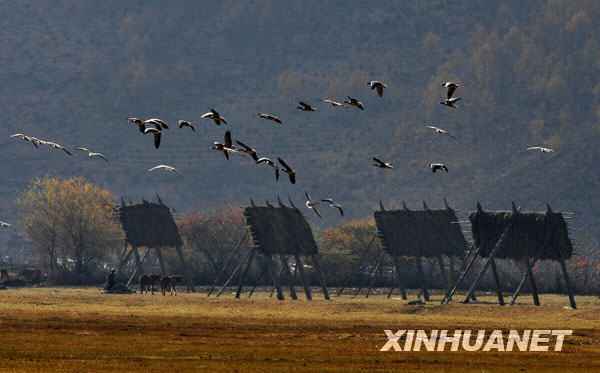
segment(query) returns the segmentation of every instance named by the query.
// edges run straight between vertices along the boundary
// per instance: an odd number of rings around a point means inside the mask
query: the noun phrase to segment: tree
[[[78,282],[85,281],[84,275],[89,275],[92,264],[106,260],[110,255],[116,252],[122,243],[124,236],[115,208],[116,197],[107,190],[94,185],[79,177],[62,181],[57,177],[47,175],[43,179],[38,178],[31,181],[29,189],[23,193],[17,202],[24,215],[24,225],[25,231],[34,249],[47,258],[48,269],[52,272],[59,270],[64,274],[73,274],[72,279]]]

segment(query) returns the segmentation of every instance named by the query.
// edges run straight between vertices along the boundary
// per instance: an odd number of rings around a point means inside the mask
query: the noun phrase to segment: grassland
[[[579,310],[566,309],[568,298],[555,295],[541,295],[542,307],[529,306],[529,297],[520,298],[524,304],[502,308],[494,304],[495,297],[480,295],[478,304],[453,304],[441,306],[435,300],[424,306],[408,306],[406,301],[377,296],[368,299],[345,296],[328,301],[278,301],[263,294],[237,300],[227,293],[217,299],[206,297],[205,293],[184,294],[174,297],[132,295],[105,295],[92,288],[38,288],[34,289],[11,289],[0,292],[0,371],[94,371],[115,372],[237,371],[241,372],[302,370],[318,372],[385,371],[582,371],[600,371],[600,300],[596,297],[577,297]],[[380,352],[379,348],[387,341],[383,329],[457,329],[574,329],[574,336],[566,338],[563,352]]]

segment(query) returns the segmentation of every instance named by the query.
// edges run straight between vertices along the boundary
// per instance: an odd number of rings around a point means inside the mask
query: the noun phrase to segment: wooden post
[[[265,254],[268,265],[268,269],[271,277],[275,286],[277,293],[277,299],[280,300],[284,300],[284,297],[280,286],[279,281],[274,268],[274,264],[271,255],[269,254],[270,255],[266,255]]]
[[[210,296],[214,290],[221,276],[225,271],[232,259],[239,249],[241,244],[247,236],[248,235],[248,231],[247,230],[241,239],[240,239],[234,249],[229,256],[222,268],[220,272],[216,277],[207,295],[208,296]]]
[[[165,274],[167,274],[166,268],[162,254],[162,252],[160,248],[156,248],[156,253],[158,258],[162,273]]]
[[[491,251],[481,270],[480,270],[468,292],[466,297],[463,303],[468,303],[474,292],[479,282],[485,273],[490,263],[494,258],[495,254],[504,242],[508,235],[512,227],[514,219],[511,219],[508,223],[505,229],[494,247]],[[516,211],[513,211],[513,215],[517,213]]]
[[[424,274],[423,271],[421,259],[421,255],[415,257],[415,261],[417,268],[418,274],[420,278],[421,286],[422,293],[425,300],[426,301],[430,301],[429,294],[427,288],[426,279]]]
[[[377,271],[383,258],[386,252],[382,252],[377,261],[376,264],[372,270],[372,274],[370,275],[370,279],[367,292],[365,298],[368,298],[377,276]]]
[[[230,276],[222,287],[217,294],[216,297],[219,297],[223,292],[232,280],[239,270],[243,264],[248,258],[250,255],[252,251],[250,251],[240,262],[233,271]]]
[[[141,261],[139,252],[136,246],[132,248],[134,254],[136,265],[137,271],[141,274],[143,274],[144,273]]]
[[[300,274],[301,281],[304,288],[305,293],[307,301],[308,300],[312,300],[312,297],[309,285],[305,276],[304,268],[299,256],[295,253],[296,265]]]
[[[502,306],[506,305],[505,304],[502,292],[501,285],[497,271],[496,263],[494,259],[492,259],[491,263],[491,267],[494,279],[496,286],[496,290],[499,303]]]
[[[403,300],[406,300],[407,298],[406,290],[403,278],[400,267],[398,256],[394,255],[394,265],[395,263],[397,281],[401,291],[401,296]]]
[[[255,250],[256,249],[252,248],[249,255],[250,255],[243,272],[240,278],[239,284],[237,289],[235,299],[239,299],[242,290],[245,277],[246,277],[255,255]]]
[[[448,280],[449,284],[448,289],[449,291],[450,287],[454,284],[455,279],[454,266],[454,258],[453,256],[449,256],[449,261]]]
[[[438,255],[437,258],[438,263],[440,270],[441,276],[444,282],[445,287],[446,291],[448,290],[449,286],[448,282],[448,278],[445,271],[443,259],[441,255]]]
[[[138,274],[140,275],[144,273],[139,271],[141,270],[138,268],[142,268],[143,261],[144,261],[150,250],[148,249],[140,261],[139,258],[139,254],[138,252],[139,267],[136,266],[136,267],[128,280],[126,284],[126,288],[128,288],[134,279],[137,273]]]
[[[566,286],[568,293],[571,307],[575,309],[577,308],[573,294],[571,285],[567,270],[566,264],[565,262],[564,255],[560,247],[558,247],[559,260],[560,262],[565,281]]]
[[[283,269],[285,276],[289,278],[289,285],[290,295],[292,299],[293,300],[297,300],[297,295],[294,288],[293,278],[290,270],[288,265],[287,258],[284,258],[284,256],[280,255],[280,260],[283,267]]]
[[[533,277],[532,266],[530,266],[528,260],[524,258],[524,262],[526,266],[526,269],[528,273],[528,277],[534,302],[535,306],[540,306],[540,303],[538,295],[537,287]]]
[[[261,280],[268,268],[268,266],[267,264],[263,264],[263,268],[259,274],[254,285],[249,293],[248,298],[250,298],[254,292],[257,286],[257,282]]]
[[[119,258],[120,259],[115,269],[115,278],[117,277],[121,270],[123,265],[126,263],[129,258],[131,254],[131,251],[127,251],[128,245],[127,241],[125,239],[125,242],[123,250]]]
[[[181,246],[176,246],[176,251],[179,258],[180,259],[184,274],[187,284],[187,291],[190,292],[194,292],[195,290],[194,288],[192,279],[187,268],[187,264],[184,258],[183,253]]]
[[[330,300],[330,299],[327,287],[326,288],[325,278],[319,263],[316,256],[312,255],[313,262],[315,263],[315,268],[317,272],[320,282],[325,300]]]
[[[460,274],[456,284],[454,284],[452,288],[445,296],[442,300],[441,305],[449,302],[457,289],[460,285],[474,262],[478,254],[481,249],[480,245],[474,252],[469,251],[462,264],[460,268],[464,267],[464,269]],[[471,249],[476,245],[472,244]],[[470,254],[472,256],[469,258]],[[465,265],[468,262],[466,266]]]

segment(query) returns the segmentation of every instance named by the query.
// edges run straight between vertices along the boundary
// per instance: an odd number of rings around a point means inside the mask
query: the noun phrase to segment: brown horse
[[[154,285],[156,282],[160,282],[161,279],[159,275],[151,274],[143,274],[139,277],[140,289],[140,293],[143,294],[147,294],[148,290],[150,290],[152,295],[154,294]]]
[[[166,275],[162,277],[161,282],[161,291],[164,296],[167,290],[170,291],[171,296],[172,295],[177,295],[176,288],[177,285],[182,283],[182,276],[180,275]]]

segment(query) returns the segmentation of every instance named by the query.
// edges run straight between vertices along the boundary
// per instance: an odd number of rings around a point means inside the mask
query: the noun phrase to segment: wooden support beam
[[[239,249],[242,243],[246,238],[248,234],[247,230],[241,239],[240,239],[235,247],[227,259],[221,270],[217,275],[207,295],[209,297],[213,292],[220,278],[225,271],[226,269],[229,265],[232,259],[235,255]]]
[[[482,268],[476,277],[468,292],[466,297],[463,303],[468,303],[470,299],[473,295],[476,288],[479,282],[484,275],[487,269],[494,257],[496,253],[504,242],[508,235],[511,229],[513,224],[514,218],[507,223],[507,225],[505,229],[499,238],[496,244],[490,253]],[[513,215],[517,213],[513,202]]]
[[[369,279],[369,283],[367,292],[365,298],[368,298],[377,276],[377,271],[386,252],[382,252],[378,259],[374,268],[373,269]]]
[[[138,267],[137,265],[136,267],[128,280],[126,284],[126,288],[128,288],[133,281],[136,275],[140,275],[144,273],[142,272],[140,272],[140,268],[144,269],[143,268],[142,266],[144,261],[150,250],[147,250],[143,257],[139,261],[140,266]],[[138,255],[139,257],[139,252]]]
[[[325,300],[330,300],[328,290],[326,285],[325,280],[324,274],[322,270],[316,255],[313,255],[312,258],[315,265],[315,268],[317,272],[320,282]]]
[[[274,263],[271,255],[266,255],[265,254],[268,265],[268,270],[269,272],[276,289],[277,293],[277,299],[280,300],[284,300],[284,298],[280,285],[279,280],[276,274],[274,266]]]
[[[215,297],[219,297],[223,292],[232,280],[239,270],[243,264],[249,257],[252,251],[250,251],[239,263],[224,284]]]
[[[160,248],[156,248],[156,254],[163,274],[167,274],[167,272],[164,260],[162,254],[162,252]]]
[[[266,263],[262,265],[264,266],[256,279],[256,281],[251,290],[249,293],[248,298],[250,298],[254,292],[257,286],[257,282],[261,280],[268,268],[268,266]]]
[[[190,292],[194,292],[195,290],[193,284],[192,277],[191,277],[187,267],[187,264],[185,260],[181,246],[176,246],[175,249],[181,263],[187,287],[187,291]]]
[[[136,264],[136,266],[138,273],[143,274],[144,272],[141,261],[139,252],[136,246],[132,248],[133,251]]]
[[[294,280],[288,265],[287,258],[282,255],[280,255],[280,261],[282,265],[283,269],[284,275],[289,278],[289,284],[290,296],[293,300],[297,300],[297,295],[294,286]]]
[[[296,260],[296,266],[298,269],[307,300],[312,300],[312,297],[309,284],[305,275],[304,268],[299,256],[296,253],[294,256]]]
[[[456,284],[454,284],[452,288],[445,296],[442,300],[441,305],[449,302],[457,289],[460,285],[474,262],[478,254],[482,247],[477,247],[476,251],[472,251],[475,245],[473,244],[465,257],[461,266],[460,274]]]
[[[235,298],[239,299],[243,286],[245,277],[246,277],[253,260],[255,255],[255,250],[253,247],[250,252],[248,260],[240,278]]]
[[[425,300],[426,301],[430,301],[429,294],[427,288],[426,278],[425,277],[422,266],[421,256],[416,256],[415,258],[415,262],[417,269],[418,274],[421,285],[421,291]]]
[[[449,256],[449,262],[448,277],[448,281],[449,285],[447,291],[451,289],[449,288],[454,284],[455,280],[455,274],[454,270],[455,260],[454,256]]]
[[[396,275],[397,281],[401,291],[401,296],[403,300],[407,299],[406,289],[404,281],[401,270],[398,256],[393,256],[396,271]]]
[[[501,285],[501,284],[497,270],[496,263],[494,259],[492,259],[491,263],[491,267],[496,287],[496,291],[499,303],[502,306],[506,305],[505,304],[502,292]]]
[[[120,256],[119,257],[119,261],[115,269],[115,277],[116,279],[118,275],[122,269],[123,265],[126,263],[129,258],[131,254],[131,253],[130,249],[128,252],[128,244],[126,240],[125,241],[124,246]]]
[[[566,286],[569,297],[570,303],[572,309],[577,309],[570,281],[568,274],[564,256],[560,247],[558,249],[559,259],[561,266],[561,268],[563,273]]]

